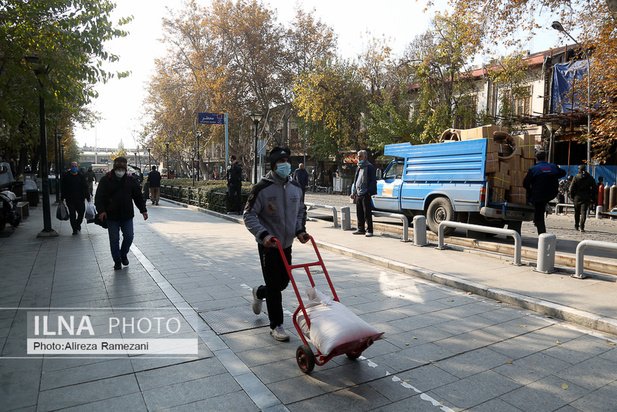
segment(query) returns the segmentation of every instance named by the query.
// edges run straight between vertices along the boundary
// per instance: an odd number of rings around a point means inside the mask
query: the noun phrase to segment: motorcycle
[[[21,217],[17,210],[17,197],[13,192],[8,190],[0,191],[0,232],[3,231],[7,223],[14,228],[18,226],[21,221]]]

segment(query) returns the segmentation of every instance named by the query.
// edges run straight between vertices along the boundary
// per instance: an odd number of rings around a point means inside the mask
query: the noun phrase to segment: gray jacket
[[[245,207],[243,218],[246,228],[254,235],[257,242],[263,245],[263,240],[269,235],[276,237],[281,243],[284,248],[291,247],[295,237],[305,231],[306,209],[302,200],[302,189],[298,183],[288,177],[284,181],[270,171],[252,189]]]

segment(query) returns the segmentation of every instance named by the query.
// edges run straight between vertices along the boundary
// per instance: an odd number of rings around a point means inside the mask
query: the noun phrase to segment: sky
[[[99,95],[91,107],[101,118],[95,127],[86,129],[76,127],[75,136],[79,147],[90,146],[117,148],[121,140],[126,148],[135,148],[139,142],[139,133],[144,113],[143,104],[147,82],[154,73],[155,59],[165,56],[166,46],[160,42],[162,35],[162,18],[169,15],[167,8],[176,9],[182,6],[181,0],[116,0],[116,6],[111,21],[116,21],[121,17],[133,15],[133,21],[122,28],[131,33],[127,37],[107,42],[109,52],[119,55],[120,61],[112,66],[114,71],[131,71],[131,76],[123,79],[113,79],[104,84],[99,84],[95,87]],[[354,58],[361,52],[369,37],[385,36],[395,55],[400,55],[412,40],[427,29],[433,12],[424,13],[425,0],[342,0],[264,0],[265,5],[277,10],[279,22],[286,24],[292,20],[297,6],[306,11],[315,10],[315,16],[331,27],[338,36],[339,52],[346,58]],[[445,7],[446,0],[435,0],[437,7]],[[210,0],[196,0],[200,5],[208,5]]]

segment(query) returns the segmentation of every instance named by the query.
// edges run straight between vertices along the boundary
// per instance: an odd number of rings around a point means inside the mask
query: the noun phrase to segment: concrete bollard
[[[537,262],[537,266],[536,270],[539,272],[548,273],[552,273],[554,270],[555,259],[556,239],[556,235],[544,233],[538,236]]]
[[[346,206],[341,208],[341,229],[344,230],[351,230],[351,228],[350,207]]]
[[[597,206],[596,209],[596,217],[597,219],[601,219],[602,218],[603,206]]]
[[[426,227],[426,217],[418,215],[413,218],[413,228],[414,246],[424,246],[428,244],[427,240]]]

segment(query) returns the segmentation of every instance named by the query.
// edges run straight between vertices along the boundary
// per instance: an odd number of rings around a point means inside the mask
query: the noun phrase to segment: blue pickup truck
[[[472,140],[420,145],[413,146],[409,143],[386,145],[384,155],[395,157],[384,171],[383,178],[377,181],[377,194],[372,198],[375,210],[403,213],[409,216],[426,215],[428,228],[437,234],[440,221],[454,221],[498,227],[506,226],[519,232],[523,221],[533,220],[533,207],[529,205],[493,201],[493,194],[486,171],[488,139]],[[446,233],[451,233],[454,229],[446,227]]]

